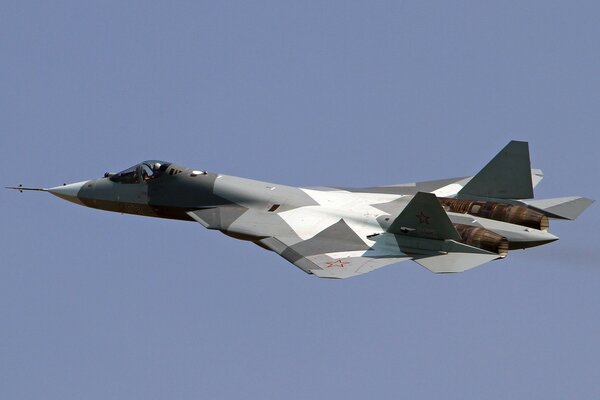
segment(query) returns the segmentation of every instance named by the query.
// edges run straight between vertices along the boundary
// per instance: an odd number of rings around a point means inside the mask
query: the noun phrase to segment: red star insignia
[[[327,261],[326,264],[326,268],[337,267],[343,268],[346,264],[350,264],[350,261],[343,261],[340,259],[333,261]]]
[[[425,212],[421,211],[419,215],[418,213],[416,216],[419,220],[419,223],[422,224],[429,224],[429,221],[430,217],[423,213]]]

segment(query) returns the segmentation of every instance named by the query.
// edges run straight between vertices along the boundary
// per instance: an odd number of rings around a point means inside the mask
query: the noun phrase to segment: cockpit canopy
[[[171,163],[157,160],[148,160],[143,162],[113,175],[109,179],[114,182],[129,184],[141,182],[159,178],[161,176],[166,172]]]

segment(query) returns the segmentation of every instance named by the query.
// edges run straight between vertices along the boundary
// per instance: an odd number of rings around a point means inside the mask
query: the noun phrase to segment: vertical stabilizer
[[[526,199],[533,198],[532,172],[531,171],[528,142],[512,141],[501,150],[490,162],[459,191],[458,195],[464,197],[474,196],[477,197],[488,197],[502,199]]]
[[[441,240],[451,239],[460,241],[461,237],[455,228],[436,196],[432,193],[418,192],[391,224],[386,232],[397,234],[406,234],[423,238],[427,238]]]

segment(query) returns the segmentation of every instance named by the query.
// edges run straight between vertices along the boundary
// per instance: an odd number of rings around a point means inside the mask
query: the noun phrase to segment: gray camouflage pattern
[[[594,201],[581,197],[567,197],[555,199],[533,200],[533,189],[542,178],[542,171],[530,168],[528,143],[512,141],[475,176],[368,188],[339,188],[333,187],[299,188],[197,170],[162,161],[146,161],[117,174],[107,174],[101,178],[45,189],[13,187],[18,190],[41,190],[84,206],[115,212],[198,222],[207,229],[219,231],[236,239],[247,240],[274,252],[303,271],[324,278],[345,278],[366,273],[390,264],[411,260],[436,273],[460,272],[492,260],[504,258],[509,250],[539,246],[559,239],[547,231],[548,219],[575,219]]]

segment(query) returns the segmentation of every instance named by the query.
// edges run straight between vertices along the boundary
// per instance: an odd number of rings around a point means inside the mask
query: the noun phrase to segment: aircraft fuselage
[[[533,194],[533,188],[542,178],[541,170],[530,170],[528,143],[512,141],[475,176],[360,189],[322,187],[312,188],[294,187],[197,170],[158,160],[146,161],[115,174],[106,173],[104,177],[46,189],[17,186],[12,189],[47,191],[66,200],[89,207],[121,213],[198,222],[208,229],[217,230],[238,239],[248,240],[276,253],[306,272],[325,278],[344,278],[365,273],[386,265],[410,259],[436,273],[460,272],[492,260],[505,257],[509,250],[539,246],[559,239],[548,232],[549,218],[574,219],[591,204],[592,200],[580,197],[539,200],[529,200]]]

